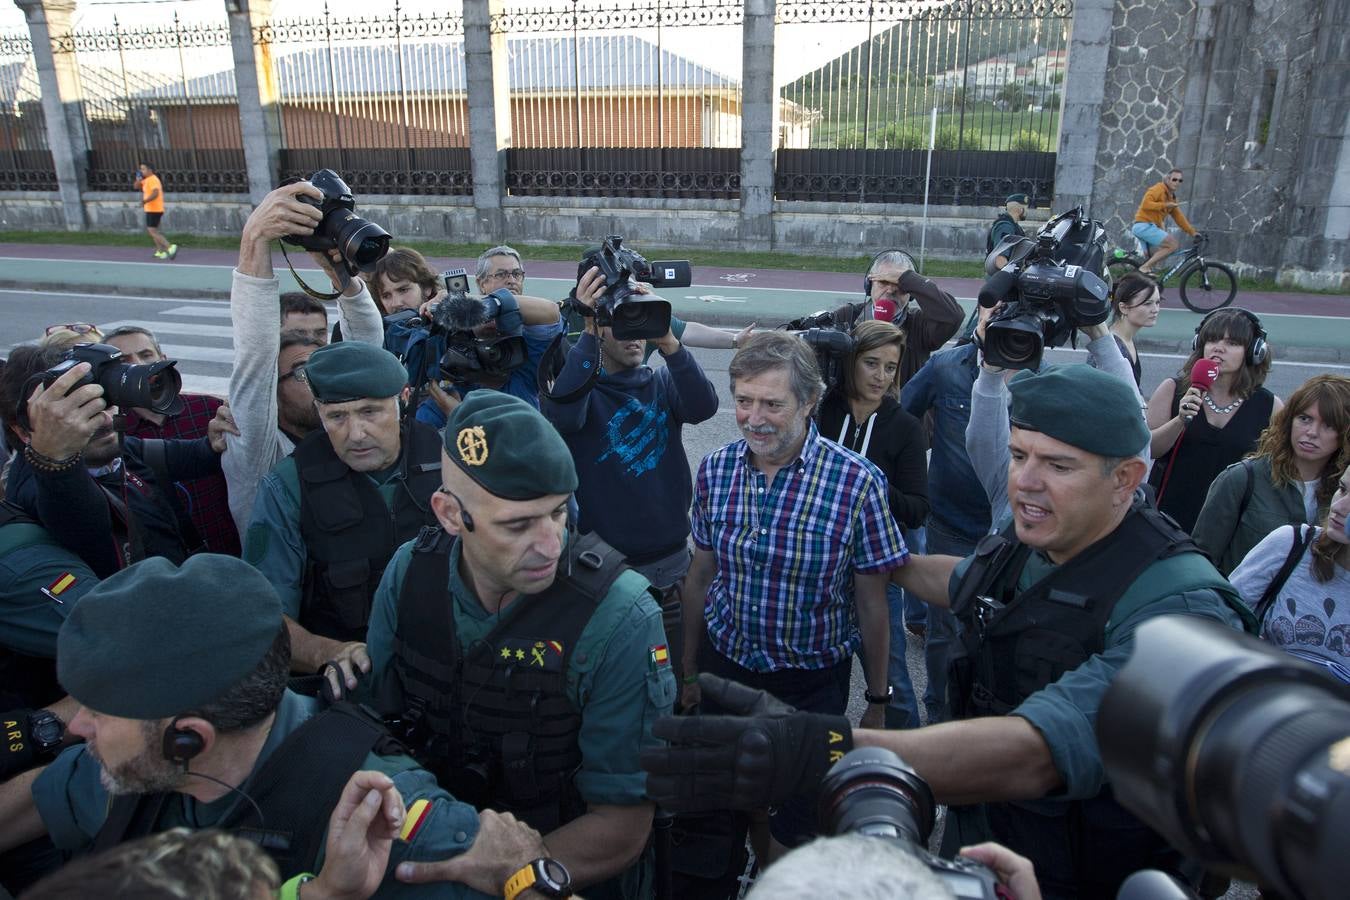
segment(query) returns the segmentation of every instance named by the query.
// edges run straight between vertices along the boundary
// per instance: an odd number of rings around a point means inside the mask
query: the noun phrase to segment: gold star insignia
[[[525,654],[523,649],[517,649],[515,652],[515,659],[524,661],[525,657]]]
[[[504,659],[511,659],[512,652],[509,648],[503,647],[500,652],[501,657]]]

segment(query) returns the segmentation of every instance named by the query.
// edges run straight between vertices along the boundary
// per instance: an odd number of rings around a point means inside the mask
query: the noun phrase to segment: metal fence
[[[33,63],[32,47],[28,37],[20,33],[0,33],[0,98],[4,102],[0,112],[0,190],[56,190],[58,185],[50,152],[38,81]]]
[[[273,60],[278,96],[275,112],[281,145],[281,176],[303,176],[319,168],[331,168],[343,175],[355,192],[395,194],[470,194],[472,187],[468,145],[468,105],[461,8],[457,2],[434,14],[406,15],[396,2],[390,15],[345,19],[331,19],[325,4],[323,16],[276,21],[255,31],[255,41]]]
[[[175,12],[167,25],[124,29],[115,17],[111,29],[83,29],[53,38],[53,52],[75,53],[89,155],[87,180],[90,190],[131,190],[138,162],[151,163],[164,184],[165,192],[238,192],[247,189],[229,30],[225,22],[193,24],[182,23]]]
[[[776,191],[781,199],[845,199],[867,202],[922,200],[925,159],[914,151],[929,147],[932,110],[937,109],[936,148],[931,199],[943,203],[1000,203],[1009,192],[1026,192],[1042,200],[1053,194],[1053,172],[1073,0],[953,0],[947,3],[911,2],[832,3],[815,0],[781,0],[777,5],[779,155]]]
[[[492,31],[505,36],[509,59],[511,149],[507,151],[506,184],[512,195],[726,198],[738,196],[741,107],[740,54],[743,8],[741,0],[629,0],[619,7],[607,0],[561,0],[510,10],[493,18]]]

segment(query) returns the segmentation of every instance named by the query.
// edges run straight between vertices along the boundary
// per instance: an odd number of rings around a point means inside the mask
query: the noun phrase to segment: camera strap
[[[601,373],[601,352],[599,336],[597,334],[595,358],[585,365],[589,372],[583,383],[573,390],[563,394],[553,394],[551,387],[565,366],[568,353],[574,345],[567,340],[566,328],[562,333],[556,335],[541,358],[537,372],[537,384],[539,395],[552,402],[564,405],[576,402],[592,390]],[[565,319],[567,312],[574,312],[584,318],[594,317],[594,310],[577,301],[573,292],[560,305],[560,310]]]
[[[341,290],[328,293],[319,292],[310,287],[300,276],[289,259],[284,242],[279,243],[283,256],[292,275],[301,289],[312,298],[323,301],[330,301],[338,299],[342,294]]]

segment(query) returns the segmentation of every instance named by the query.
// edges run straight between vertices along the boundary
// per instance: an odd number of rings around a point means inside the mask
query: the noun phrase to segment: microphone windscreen
[[[1004,270],[1000,270],[989,277],[979,292],[978,297],[978,302],[981,307],[991,308],[1008,298],[1016,284],[1017,278],[1015,273]]]
[[[484,323],[486,319],[482,300],[464,295],[446,297],[433,309],[433,319],[444,331],[468,331]]]
[[[1201,359],[1196,361],[1191,371],[1191,385],[1202,390],[1207,390],[1212,387],[1218,376],[1218,364],[1211,359]]]
[[[889,299],[884,298],[874,301],[873,308],[873,315],[876,320],[887,322],[893,322],[896,316],[897,308],[895,302]]]

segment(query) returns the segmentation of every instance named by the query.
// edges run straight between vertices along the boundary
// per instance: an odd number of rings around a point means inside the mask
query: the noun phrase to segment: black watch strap
[[[893,696],[894,692],[894,687],[888,684],[885,694],[879,696],[872,694],[869,689],[865,689],[864,696],[867,703],[880,705],[889,703]]]

